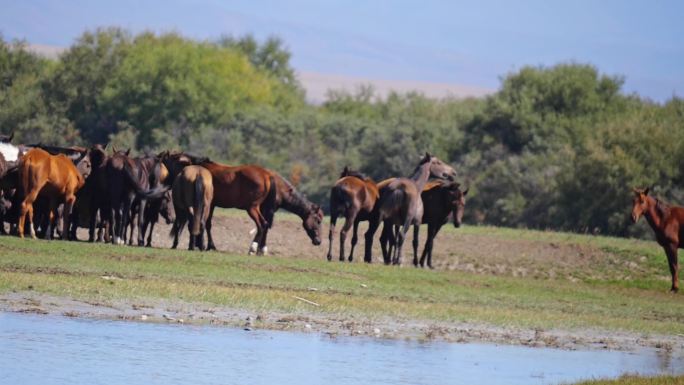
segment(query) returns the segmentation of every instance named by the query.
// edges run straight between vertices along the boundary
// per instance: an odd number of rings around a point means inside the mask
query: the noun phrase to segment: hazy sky
[[[674,94],[684,97],[684,1],[577,0],[491,1],[379,1],[254,0],[240,1],[204,0],[119,0],[115,2],[67,0],[0,0],[0,31],[5,39],[23,38],[34,44],[67,46],[87,28],[116,25],[137,32],[146,29],[161,31],[176,30],[189,37],[211,39],[227,34],[241,35],[250,32],[260,39],[273,34],[283,38],[293,54],[293,64],[298,70],[382,79],[444,82],[497,89],[500,76],[526,65],[550,65],[564,61],[595,64],[603,73],[625,75],[625,90],[660,101],[670,98]]]

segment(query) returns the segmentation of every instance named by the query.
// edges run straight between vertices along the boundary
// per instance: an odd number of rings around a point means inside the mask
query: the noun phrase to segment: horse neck
[[[288,186],[290,189],[290,191],[283,191],[282,200],[281,206],[286,210],[291,212],[299,216],[300,218],[305,219],[311,211],[312,203],[308,200],[292,186]]]
[[[650,226],[655,230],[660,229],[664,222],[669,211],[663,213],[658,210],[657,205],[658,203],[656,199],[651,197],[647,197],[650,200],[648,208],[644,214]]]
[[[430,174],[430,170],[431,162],[426,162],[418,166],[411,177],[409,178],[415,183],[420,193],[422,191],[429,178]]]

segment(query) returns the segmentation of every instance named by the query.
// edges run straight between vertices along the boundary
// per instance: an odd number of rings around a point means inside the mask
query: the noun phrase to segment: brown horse
[[[678,291],[678,248],[684,248],[684,208],[676,206],[672,207],[656,198],[649,196],[649,187],[643,190],[639,189],[634,189],[635,196],[633,200],[633,205],[631,217],[634,224],[643,215],[655,233],[656,240],[663,248],[667,257],[672,280],[671,291],[675,293]]]
[[[353,254],[355,246],[358,240],[358,228],[360,221],[368,221],[379,196],[378,188],[373,180],[360,173],[345,167],[340,176],[331,190],[330,195],[330,214],[329,247],[327,257],[329,262],[332,258],[332,249],[335,227],[338,216],[345,216],[345,223],[340,233],[340,249],[339,260],[344,262],[344,246],[347,234],[353,223],[353,234],[351,242],[351,248],[348,261],[353,261]]]
[[[428,232],[425,244],[420,260],[420,266],[424,267],[427,259],[427,266],[432,269],[432,254],[434,239],[441,228],[447,221],[450,214],[452,217],[454,227],[460,227],[465,206],[465,200],[468,190],[461,191],[457,182],[453,182],[440,180],[433,180],[426,184],[421,195],[424,208],[422,224],[428,224]],[[393,230],[389,227],[384,227],[382,233],[380,240],[383,252],[383,256],[387,259],[387,255],[391,253],[395,243],[393,236]],[[414,229],[413,247],[414,257],[413,264],[417,267],[419,263],[418,258],[418,250],[419,226],[415,224]],[[389,243],[389,249],[385,246]]]
[[[321,231],[324,214],[320,206],[311,202],[302,194],[288,181],[277,173],[268,169],[275,183],[275,198],[273,202],[269,200],[265,201],[261,208],[268,225],[264,230],[261,238],[257,232],[250,247],[257,248],[259,254],[267,254],[267,249],[266,242],[269,228],[274,224],[273,220],[275,212],[281,207],[286,210],[299,216],[302,220],[302,225],[310,239],[313,245],[321,245]]]
[[[429,178],[452,179],[457,175],[453,168],[427,152],[414,171],[410,178],[396,178],[380,189],[380,196],[375,209],[373,217],[369,222],[369,228],[365,235],[366,241],[366,252],[364,258],[366,262],[370,262],[373,237],[380,222],[384,222],[386,226],[396,225],[401,226],[395,235],[397,245],[392,260],[385,259],[386,264],[392,263],[397,265],[401,265],[403,243],[406,237],[406,233],[411,225],[420,224],[423,213],[423,207],[420,195]]]
[[[174,209],[175,207],[176,217],[170,233],[174,238],[172,249],[175,249],[178,244],[178,238],[189,218],[190,221],[189,250],[193,250],[196,245],[201,250],[205,249],[201,238],[206,225],[212,203],[214,193],[212,175],[207,169],[201,166],[190,165],[184,168],[175,178],[172,191]]]
[[[262,213],[262,205],[274,207],[276,197],[276,189],[274,177],[268,170],[256,165],[228,166],[207,160],[199,163],[211,173],[214,187],[214,196],[206,226],[208,241],[207,249],[216,249],[211,232],[211,221],[215,207],[245,209],[257,228],[257,238],[262,239],[265,229],[271,225]],[[249,249],[248,254],[257,252],[256,247],[252,244]]]
[[[84,175],[79,171],[70,158],[63,154],[52,155],[40,148],[32,148],[20,159],[19,168],[19,176],[25,196],[21,205],[21,211],[18,222],[18,235],[23,238],[26,214],[29,218],[31,236],[35,239],[35,231],[33,221],[33,204],[41,193],[49,199],[49,209],[50,221],[46,235],[51,238],[53,222],[57,216],[58,199],[64,199],[65,205],[63,212],[63,222],[62,233],[64,237],[68,239],[69,227],[69,218],[76,198],[75,193],[84,185],[89,169],[84,166]]]

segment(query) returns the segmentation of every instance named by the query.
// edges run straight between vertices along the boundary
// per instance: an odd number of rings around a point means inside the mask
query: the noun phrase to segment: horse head
[[[423,165],[429,162],[431,167],[429,169],[430,173],[430,177],[442,179],[452,181],[456,178],[456,173],[455,169],[435,156],[431,155],[430,153],[426,152],[424,157],[420,160],[419,166]]]
[[[321,236],[323,219],[324,215],[322,210],[320,206],[316,204],[312,204],[309,208],[307,215],[303,222],[303,226],[307,234],[310,238],[313,244],[317,246],[321,244]]]
[[[466,201],[465,197],[470,189],[460,190],[460,183],[453,182],[447,186],[447,195],[449,200],[448,204],[452,211],[453,221],[454,227],[458,228],[462,223],[462,219],[464,212]]]
[[[648,187],[644,189],[633,188],[633,192],[634,194],[632,211],[631,216],[633,223],[636,223],[645,212],[649,209],[649,205],[651,204],[650,199],[648,199],[648,195],[650,190]]]

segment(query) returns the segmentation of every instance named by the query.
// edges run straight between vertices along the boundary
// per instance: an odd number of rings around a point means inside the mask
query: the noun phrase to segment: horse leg
[[[95,241],[95,229],[97,224],[98,208],[93,208],[89,214],[89,235],[88,242],[92,243],[93,242]],[[100,239],[100,234],[98,234],[98,241],[102,239]]]
[[[365,238],[365,245],[364,262],[368,263],[372,263],[372,244],[374,235],[379,225],[379,218],[371,218],[369,221],[369,227],[364,236]]]
[[[64,205],[63,209],[62,218],[63,223],[62,230],[65,239],[69,240],[69,233],[68,233],[70,225],[71,214],[73,210],[74,205],[76,201],[76,196],[72,193],[67,195]],[[56,214],[56,209],[55,212]]]
[[[55,223],[58,217],[57,208],[57,201],[55,197],[50,197],[48,207],[48,221],[47,228],[45,234],[45,240],[52,240],[54,231]]]
[[[388,266],[390,259],[390,252],[388,249],[388,244],[391,240],[392,236],[391,231],[391,226],[384,222],[380,238],[380,244],[384,263]]]
[[[258,206],[254,206],[247,210],[248,214],[255,224],[257,228],[257,233],[256,238],[260,240],[263,232],[261,217],[258,208]],[[253,241],[250,245],[248,252],[248,255],[252,255],[258,251],[258,243]]]
[[[672,244],[664,248],[666,252],[668,259],[668,263],[672,279],[671,292],[675,293],[678,292],[678,255],[677,244]]]
[[[349,256],[348,261],[351,262],[353,261],[353,257],[354,249],[358,241],[358,227],[360,222],[357,218],[354,222],[353,229],[353,233],[351,243],[351,248]]]
[[[147,204],[147,200],[142,198],[139,202],[138,213],[138,246],[144,246],[144,241],[146,224],[145,213],[145,208]]]
[[[149,225],[149,233],[146,242],[145,246],[147,247],[151,247],[152,246],[151,243],[153,232],[155,226],[155,222],[150,222]],[[147,229],[148,223],[146,222],[144,227],[143,228],[143,234],[147,233]]]
[[[402,256],[403,246],[408,230],[410,226],[410,221],[407,220],[402,227],[397,227],[397,248],[396,253],[397,257],[394,263],[397,265],[401,266],[402,260]]]
[[[428,223],[428,228],[427,237],[422,254],[421,253],[420,264],[421,267],[425,267],[425,263],[427,259],[428,261],[428,265],[430,265],[428,254],[430,248],[434,237],[434,227],[432,223]]]
[[[182,233],[184,228],[187,221],[187,213],[184,208],[176,211],[176,217],[174,223],[172,227],[172,231],[174,238],[173,242],[172,249],[176,249],[179,242],[179,238]],[[192,236],[192,234],[189,235]]]
[[[126,243],[126,230],[131,223],[131,209],[133,202],[133,198],[134,200],[133,194],[129,194],[124,201],[122,213],[122,237],[120,241],[122,245]]]
[[[216,250],[216,249],[211,232],[212,226],[212,222],[213,214],[215,207],[216,206],[212,205],[205,225],[207,236],[207,250]]]
[[[27,195],[22,202],[18,224],[18,234],[20,238],[24,238],[25,225],[26,215],[29,219],[30,233],[32,238],[35,239],[36,237],[35,230],[33,224],[33,204],[37,198],[40,188],[36,189]]]
[[[436,237],[442,226],[442,224],[437,224],[434,228],[431,238],[428,251],[428,257],[427,264],[430,269],[434,269],[434,267],[432,263],[432,256],[433,252],[434,240]]]
[[[344,262],[344,246],[346,239],[347,234],[356,218],[357,212],[354,208],[350,208],[347,212],[344,225],[340,232],[340,261]]]
[[[332,260],[332,248],[334,237],[334,232],[336,224],[337,219],[337,215],[335,212],[331,212],[330,222],[329,233],[329,247],[327,255],[327,260],[330,261]],[[341,254],[340,259],[343,260],[343,256]]]
[[[268,226],[265,226],[263,232],[261,239],[259,242],[259,254],[263,255],[267,255],[268,249],[266,245],[267,238],[269,229]]]
[[[420,225],[414,225],[413,238],[412,247],[413,245],[413,253],[414,257],[413,262],[414,267],[418,267],[418,257],[417,257],[419,241],[419,231]]]

